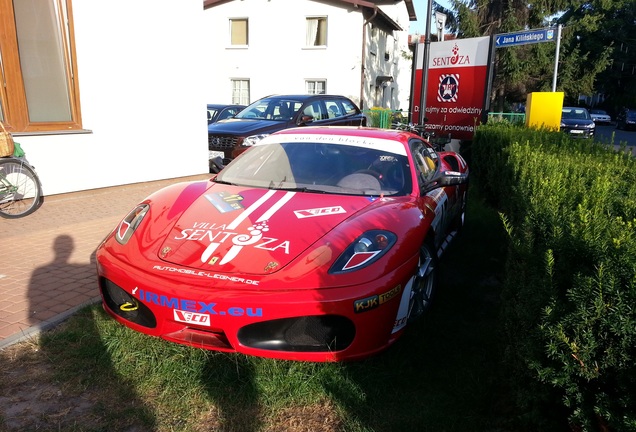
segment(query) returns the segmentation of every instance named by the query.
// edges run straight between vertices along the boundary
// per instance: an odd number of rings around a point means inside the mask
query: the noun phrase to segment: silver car
[[[604,110],[596,109],[592,109],[590,112],[593,121],[597,124],[611,124],[612,120],[611,116],[605,111]]]

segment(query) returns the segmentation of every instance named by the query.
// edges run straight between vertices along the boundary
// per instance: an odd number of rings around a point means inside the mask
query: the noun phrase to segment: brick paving
[[[31,215],[18,219],[0,219],[0,349],[35,335],[58,324],[83,306],[99,300],[94,261],[94,252],[99,243],[132,207],[148,195],[164,186],[182,181],[208,179],[209,173],[188,177],[156,181],[63,194],[45,197],[42,207]]]

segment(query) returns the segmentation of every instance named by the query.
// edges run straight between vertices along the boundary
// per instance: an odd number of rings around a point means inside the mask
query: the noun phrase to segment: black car
[[[262,138],[274,132],[289,128],[309,125],[316,126],[330,125],[337,126],[366,126],[366,118],[354,102],[346,97],[337,95],[307,95],[272,95],[261,99],[248,106],[232,118],[213,123],[208,126],[208,137],[210,156],[210,160],[221,158],[225,164]]]
[[[636,129],[636,110],[630,109],[624,109],[617,115],[616,120],[616,129],[632,130]]]
[[[595,134],[595,123],[587,109],[582,107],[563,107],[560,127],[561,131],[569,134],[570,136],[580,138],[593,138]]]
[[[241,105],[235,104],[231,105],[217,104],[207,104],[207,119],[208,125],[217,121],[225,119],[232,117],[246,107],[245,105]]]

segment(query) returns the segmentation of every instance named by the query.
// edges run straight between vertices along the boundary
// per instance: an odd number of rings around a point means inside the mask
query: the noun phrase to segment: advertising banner
[[[490,37],[485,37],[450,40],[430,43],[428,74],[428,82],[425,107],[426,129],[440,136],[446,136],[450,133],[452,139],[471,140],[476,126],[480,124],[484,105],[488,76],[488,64],[491,41]],[[419,43],[416,50],[416,66],[412,97],[413,105],[412,122],[418,123],[422,109],[421,92],[424,70],[424,43]]]

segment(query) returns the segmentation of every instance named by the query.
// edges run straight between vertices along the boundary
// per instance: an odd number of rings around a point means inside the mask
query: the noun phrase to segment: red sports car
[[[437,152],[420,136],[403,131],[357,127],[307,127],[280,131],[261,140],[209,180],[175,184],[152,194],[131,211],[97,249],[97,268],[104,309],[119,322],[135,330],[178,343],[207,349],[290,360],[331,361],[362,359],[386,349],[399,338],[408,324],[425,312],[436,286],[436,262],[463,223],[469,169],[461,156],[454,152]]]

